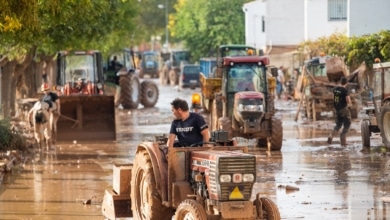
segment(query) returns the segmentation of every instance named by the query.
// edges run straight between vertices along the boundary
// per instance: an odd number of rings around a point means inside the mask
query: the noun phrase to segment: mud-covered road
[[[373,147],[369,149],[362,149],[359,120],[354,120],[351,131],[347,139],[348,147],[340,147],[337,137],[331,146],[326,143],[327,135],[332,128],[333,120],[327,120],[314,123],[301,118],[295,123],[294,118],[298,102],[277,100],[276,106],[278,110],[277,115],[283,119],[284,140],[282,152],[270,152],[254,148],[249,141],[250,152],[256,155],[258,160],[258,171],[253,196],[259,191],[271,199],[278,205],[282,219],[390,219],[390,194],[390,155],[387,149],[381,146],[381,140],[377,135],[371,139]],[[139,142],[153,140],[154,136],[168,133],[171,120],[170,101],[177,97],[182,97],[189,101],[194,90],[187,89],[182,91],[166,86],[160,86],[160,97],[156,107],[149,109],[125,110],[117,109],[117,142],[93,142],[89,143],[69,142],[57,143],[50,152],[34,152],[23,166],[4,179],[0,191],[0,219],[104,219],[101,213],[101,204],[105,189],[112,189],[112,167],[114,163],[131,163],[134,156],[134,150]],[[298,188],[298,190],[287,190],[291,186]]]

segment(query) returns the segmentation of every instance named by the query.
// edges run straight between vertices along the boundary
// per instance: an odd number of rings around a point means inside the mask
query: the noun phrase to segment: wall
[[[266,22],[267,42],[273,45],[294,45],[298,44],[303,41],[304,26],[303,17],[304,19],[303,0],[268,0],[267,3],[267,13]]]
[[[381,30],[390,30],[390,0],[369,0],[371,1],[363,0],[349,0],[349,19],[350,17],[349,25],[348,36],[359,36],[378,32]]]
[[[243,9],[244,14],[245,12],[245,44],[248,45],[253,46],[258,49],[263,49],[265,52],[266,46],[266,33],[262,31],[262,17],[267,15],[266,14],[266,5],[264,1],[260,0],[255,1],[244,4]]]
[[[336,32],[343,33],[347,34],[347,21],[328,21],[328,7],[327,0],[304,0],[305,4],[304,6],[305,10],[304,25],[305,27],[304,40],[314,40],[320,37],[328,36]]]

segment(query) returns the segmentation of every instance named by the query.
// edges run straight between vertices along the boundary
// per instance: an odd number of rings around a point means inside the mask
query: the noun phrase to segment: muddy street
[[[359,119],[354,120],[347,141],[349,146],[341,147],[337,136],[332,145],[326,144],[327,136],[334,124],[333,119],[316,122],[308,121],[300,117],[297,123],[294,119],[298,102],[276,100],[277,114],[283,119],[283,147],[280,152],[268,151],[254,148],[251,141],[241,140],[240,144],[249,144],[251,154],[256,154],[258,172],[252,196],[259,192],[273,200],[278,206],[282,219],[320,219],[356,219],[390,219],[390,191],[389,175],[390,171],[390,155],[387,149],[382,146],[380,136],[374,135],[371,140],[372,149],[362,149]],[[178,96],[190,101],[192,93],[199,90],[184,89],[180,91],[176,88],[165,86],[159,86],[160,94],[156,108],[129,110],[116,109],[117,133],[117,140],[113,142],[94,142],[86,143],[75,141],[57,143],[50,152],[32,152],[26,159],[21,168],[14,170],[12,174],[5,177],[0,189],[0,219],[103,219],[101,205],[105,189],[112,188],[112,164],[123,164],[133,162],[135,146],[142,141],[152,141],[155,135],[168,134],[172,116],[169,103]]]

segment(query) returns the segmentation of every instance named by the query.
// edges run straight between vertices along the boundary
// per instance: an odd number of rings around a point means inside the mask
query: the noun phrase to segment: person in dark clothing
[[[328,143],[331,144],[333,138],[337,133],[343,125],[343,129],[340,135],[340,142],[342,146],[346,146],[346,136],[350,127],[351,121],[351,114],[349,110],[349,108],[351,105],[351,100],[349,94],[349,92],[346,87],[347,87],[347,80],[344,76],[341,79],[341,86],[337,86],[333,91],[334,95],[334,106],[336,114],[335,120],[336,124],[336,125],[333,130],[330,134],[328,138]]]
[[[43,83],[45,84],[42,84],[41,89],[44,94],[42,101],[43,101],[49,104],[49,111],[51,111],[59,115],[60,115],[60,102],[59,98],[57,94],[50,91],[50,87],[47,83]]]
[[[122,66],[117,59],[117,56],[114,56],[110,63],[110,69],[117,71],[122,68]]]
[[[188,147],[195,144],[199,144],[204,143],[209,141],[210,137],[208,126],[202,116],[198,114],[193,112],[189,112],[188,102],[179,98],[175,98],[171,103],[171,109],[175,118],[172,122],[168,139],[167,143],[168,147]],[[178,142],[174,142],[177,136]]]

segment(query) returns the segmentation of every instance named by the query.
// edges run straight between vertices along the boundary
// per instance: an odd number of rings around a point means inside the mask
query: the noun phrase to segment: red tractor
[[[211,130],[214,131],[222,129],[229,132],[229,139],[236,137],[240,137],[250,139],[257,139],[257,147],[268,147],[272,150],[281,150],[283,134],[282,123],[281,119],[275,116],[274,99],[275,78],[270,74],[267,73],[267,67],[269,63],[268,57],[249,54],[253,50],[245,46],[224,46],[220,49],[227,54],[230,50],[242,52],[241,55],[235,55],[223,56],[217,60],[217,68],[215,74],[200,73],[202,103],[204,112],[209,115]],[[207,68],[201,68],[202,70]]]
[[[258,193],[252,197],[253,186],[256,181],[256,156],[247,153],[247,147],[226,146],[166,148],[166,137],[158,137],[155,142],[148,142],[142,143],[137,147],[134,162],[126,168],[114,168],[113,190],[106,190],[102,206],[103,215],[110,220],[120,217],[132,217],[139,220],[175,220],[194,219],[198,220],[215,219],[257,219],[280,220],[280,213],[274,202]],[[226,132],[221,131],[212,132],[212,136],[220,142],[228,141]]]

